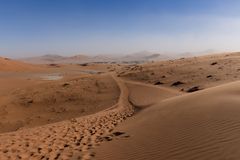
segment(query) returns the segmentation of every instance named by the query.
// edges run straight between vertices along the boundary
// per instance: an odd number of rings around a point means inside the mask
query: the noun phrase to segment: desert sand
[[[239,149],[240,145],[239,141],[240,105],[239,93],[240,89],[240,53],[235,53],[222,54],[153,62],[148,62],[141,64],[111,64],[107,63],[82,65],[74,64],[53,64],[33,65],[3,58],[0,59],[0,64],[4,64],[0,73],[1,78],[0,107],[1,120],[0,139],[0,159],[83,159],[116,160],[127,159],[131,160],[140,159],[184,160],[197,159],[201,160],[210,159],[239,159],[240,155]]]
[[[147,108],[144,109],[128,120],[118,126],[115,130],[123,132],[130,136],[129,138],[119,138],[111,142],[102,144],[101,147],[96,148],[96,159],[106,160],[119,159],[158,159],[164,160],[168,159],[172,160],[179,159],[185,160],[196,159],[217,159],[238,159],[240,155],[239,148],[239,122],[240,110],[239,106],[240,102],[239,96],[240,84],[239,82],[232,83],[211,88],[201,91],[189,94],[165,99],[159,98],[158,102],[153,100],[153,102],[149,96],[149,104],[154,103]]]
[[[134,65],[125,67],[119,71],[119,76],[124,77],[128,79],[139,81],[146,83],[159,85],[174,88],[178,90],[186,91],[191,88],[196,86],[201,89],[212,87],[218,85],[224,84],[229,82],[236,81],[240,79],[240,53],[230,53],[226,54],[219,54],[188,58],[182,58],[174,60],[163,61],[148,63],[141,65]]]

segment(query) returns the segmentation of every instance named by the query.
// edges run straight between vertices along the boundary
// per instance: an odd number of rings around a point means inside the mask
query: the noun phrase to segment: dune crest
[[[133,114],[134,109],[128,101],[128,90],[123,82],[113,77],[116,81],[121,91],[120,97],[118,103],[111,108],[88,116],[73,119],[66,121],[55,123],[39,127],[28,129],[24,129],[14,132],[4,134],[0,134],[0,157],[3,159],[41,159],[45,158],[54,159],[88,159],[96,155],[90,149],[99,143],[104,140],[109,140],[110,137],[105,137],[105,135],[111,132],[116,125],[125,119]]]
[[[41,116],[32,124],[15,123],[13,129],[5,131],[17,131],[0,134],[0,159],[81,159],[85,160],[89,159],[112,160],[124,159],[128,160],[135,159],[184,160],[197,159],[201,160],[208,159],[239,159],[240,135],[240,109],[239,104],[240,82],[238,76],[239,68],[238,64],[239,52],[235,54],[197,57],[169,61],[140,64],[86,64],[30,65],[34,68],[26,72],[20,67],[14,71],[9,70],[1,72],[1,99],[0,114],[2,118],[0,126],[6,126],[11,128],[11,122],[22,118],[29,122],[29,115],[37,116],[41,112]],[[40,79],[42,75],[59,75],[63,78],[52,81]],[[13,67],[26,64],[4,59],[0,61]],[[82,106],[86,112],[81,114]],[[40,73],[35,67],[42,69]],[[13,85],[7,85],[10,81]],[[51,115],[49,111],[55,112]],[[15,104],[15,109],[11,108]],[[47,121],[53,117],[52,121]]]
[[[238,159],[240,155],[239,149],[240,145],[240,136],[239,132],[240,128],[240,101],[239,97],[240,85],[240,81],[218,86],[194,93],[181,95],[179,96],[163,100],[159,100],[159,102],[138,113],[138,114],[120,125],[116,129],[127,133],[132,137],[127,140],[120,139],[112,142],[102,144],[96,151],[97,155],[96,159],[103,159],[107,160],[114,159],[124,159],[128,160],[133,159],[148,159],[171,160],[176,159],[180,160],[201,159],[210,159],[214,160],[225,159]],[[112,152],[109,152],[110,147]]]
[[[20,71],[24,72],[25,71],[40,70],[40,67],[37,67],[37,66],[22,62],[9,59],[10,58],[6,58],[0,57],[0,71]]]

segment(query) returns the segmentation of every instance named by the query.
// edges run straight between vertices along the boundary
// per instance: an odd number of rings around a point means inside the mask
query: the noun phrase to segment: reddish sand
[[[182,95],[167,99],[162,99],[160,98],[158,103],[154,104],[148,108],[143,110],[117,127],[114,131],[120,131],[131,137],[127,138],[123,136],[111,142],[105,143],[96,149],[96,159],[102,160],[123,159],[129,160],[132,159],[149,159],[170,160],[211,159],[239,159],[240,155],[239,149],[240,145],[239,141],[240,137],[239,131],[240,115],[240,101],[239,97],[240,85],[240,81],[232,83],[186,95]]]
[[[2,58],[0,60],[1,67],[0,72],[0,113],[1,117],[0,128],[0,160],[23,159],[68,159],[127,160],[137,159],[182,160],[198,159],[200,160],[211,159],[215,160],[226,159],[238,160],[240,156],[239,148],[240,101],[239,97],[240,89],[239,73],[240,69],[239,53],[215,55],[150,63],[139,65],[105,64],[71,65],[32,65]],[[46,76],[51,78],[46,80]]]

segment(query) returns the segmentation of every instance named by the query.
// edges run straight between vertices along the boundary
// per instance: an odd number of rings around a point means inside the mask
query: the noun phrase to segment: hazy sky
[[[48,54],[54,54],[69,55],[81,53],[90,54],[106,54],[113,53],[115,54],[137,52],[143,50],[166,52],[202,51],[212,49],[219,51],[240,51],[240,0],[0,0],[0,56],[18,57]]]

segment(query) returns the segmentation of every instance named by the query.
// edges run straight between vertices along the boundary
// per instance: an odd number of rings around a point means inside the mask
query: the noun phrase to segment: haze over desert
[[[237,140],[240,136],[238,132],[239,114],[239,98],[238,93],[239,89],[240,53],[229,53],[162,61],[148,61],[140,64],[112,63],[104,62],[100,63],[70,64],[30,64],[6,58],[1,58],[1,119],[1,136],[0,155],[1,159],[193,159],[206,159],[237,158],[239,145]],[[196,88],[190,92],[190,88]]]
[[[119,1],[109,0],[60,0],[56,1],[42,0],[10,0],[0,0],[0,160],[240,160],[240,29],[240,15],[238,11],[240,2],[232,0],[203,0],[199,1],[185,0],[123,0]]]

